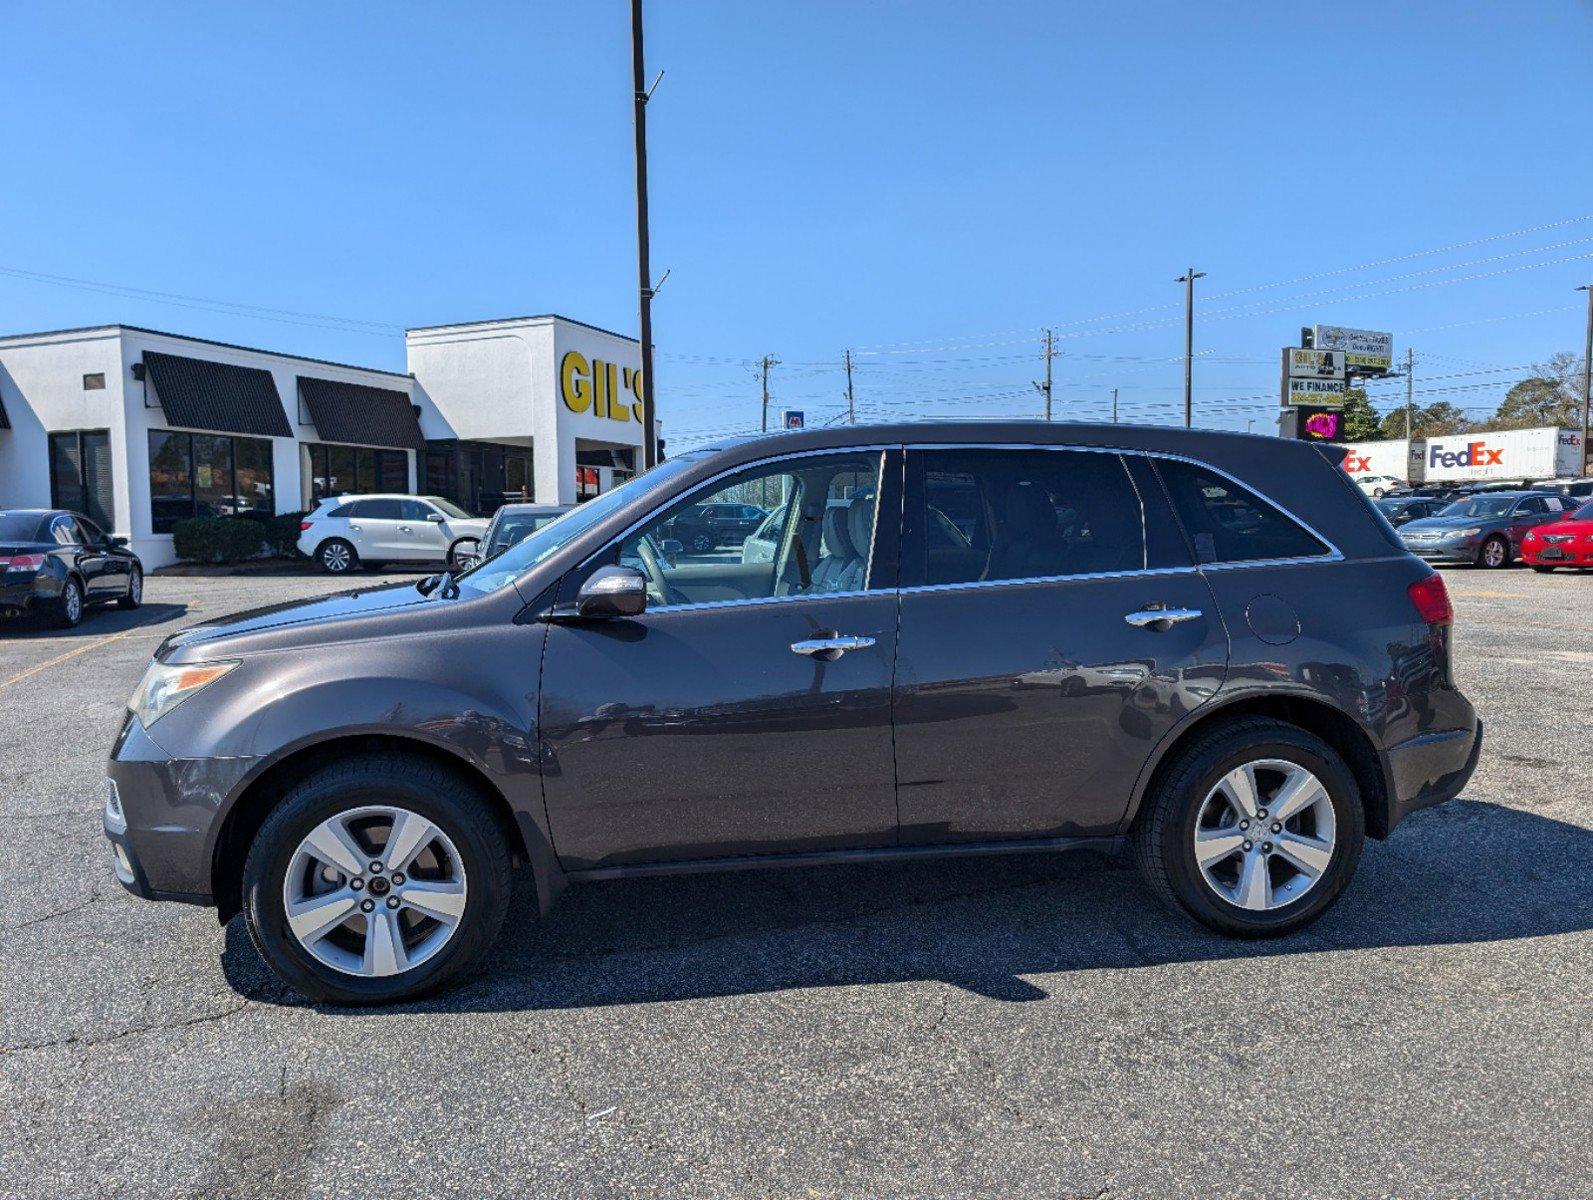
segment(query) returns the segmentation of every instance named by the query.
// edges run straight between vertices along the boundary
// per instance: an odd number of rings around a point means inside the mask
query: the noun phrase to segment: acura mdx
[[[1342,450],[1276,438],[1143,427],[985,423],[826,428],[730,442],[684,454],[585,504],[474,570],[220,618],[167,638],[137,688],[111,755],[104,821],[121,883],[140,896],[215,905],[224,921],[241,911],[261,956],[298,991],[345,1004],[396,1001],[436,988],[478,962],[505,922],[513,868],[524,868],[544,912],[567,883],[637,874],[930,856],[1021,852],[1130,847],[1154,893],[1208,928],[1241,938],[1289,934],[1316,918],[1347,888],[1366,837],[1386,838],[1408,813],[1457,795],[1473,773],[1482,726],[1451,675],[1451,608],[1442,581],[1410,552],[1339,466]],[[680,514],[720,503],[760,509],[769,553],[693,555],[672,534]]]

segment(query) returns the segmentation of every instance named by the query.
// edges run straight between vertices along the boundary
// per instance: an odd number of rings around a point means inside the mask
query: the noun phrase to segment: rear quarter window
[[[1327,556],[1331,549],[1284,512],[1245,487],[1211,469],[1181,460],[1158,459],[1156,464],[1173,505],[1201,563],[1234,563]]]

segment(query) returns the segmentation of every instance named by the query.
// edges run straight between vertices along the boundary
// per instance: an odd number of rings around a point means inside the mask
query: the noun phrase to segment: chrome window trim
[[[904,449],[900,443],[869,443],[863,445],[794,451],[744,463],[722,470],[651,510],[648,514],[627,527],[575,567],[571,572],[586,570],[594,561],[611,552],[616,553],[625,540],[679,500],[730,476],[768,465],[797,459],[854,454],[877,454],[879,461],[876,468],[876,508],[866,565],[865,590],[852,592],[810,593],[670,605],[649,606],[644,613],[658,613],[826,598],[894,594],[898,589],[866,589],[866,583],[872,575],[874,553],[878,532],[878,490],[883,484],[885,455],[890,451]]]

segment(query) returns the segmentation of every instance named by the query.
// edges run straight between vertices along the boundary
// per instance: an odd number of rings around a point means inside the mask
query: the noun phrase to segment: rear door
[[[896,650],[895,547],[899,506],[899,453],[874,450],[784,457],[706,485],[686,502],[785,501],[790,513],[773,560],[748,564],[687,553],[671,564],[663,553],[673,512],[663,510],[564,580],[559,599],[570,600],[590,570],[611,561],[635,565],[649,578],[649,608],[636,619],[552,624],[544,650],[540,714],[544,794],[555,847],[567,869],[592,869],[631,863],[891,845],[896,839],[897,817],[891,719],[891,686]],[[862,542],[859,556],[826,549],[819,527],[831,497],[845,500]],[[848,580],[844,591],[825,580]]]
[[[927,449],[908,449],[895,722],[902,840],[920,844],[1106,834],[1117,829],[1140,769],[1164,733],[1213,694],[1224,677],[1228,643],[1210,591],[1193,564],[1152,472],[1140,458],[1102,451],[1012,447]]]
[[[398,527],[400,523],[400,500],[388,498],[375,498],[355,501],[349,524],[351,537],[361,558],[377,561],[407,557]]]
[[[55,541],[67,548],[84,583],[85,598],[101,599],[118,590],[117,581],[108,574],[108,546],[94,546],[77,519],[69,514],[55,517],[51,524],[51,532]]]

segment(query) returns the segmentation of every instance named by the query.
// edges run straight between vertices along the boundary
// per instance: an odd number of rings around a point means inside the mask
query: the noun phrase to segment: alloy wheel
[[[1264,759],[1243,764],[1226,773],[1209,791],[1198,812],[1193,837],[1194,856],[1204,882],[1224,901],[1251,912],[1271,912],[1300,899],[1324,877],[1332,861],[1336,844],[1336,819],[1331,798],[1322,782],[1309,769],[1288,760]]]
[[[1495,568],[1500,567],[1504,564],[1507,555],[1503,543],[1496,539],[1490,539],[1483,548],[1483,559],[1486,566]]]
[[[143,583],[143,578],[140,570],[134,568],[131,574],[128,589],[128,596],[134,604],[141,603]]]
[[[698,534],[692,540],[692,549],[698,553],[706,553],[712,550],[714,544],[712,539],[707,534]]]
[[[81,591],[76,583],[69,581],[63,591],[62,599],[65,616],[68,623],[74,625],[78,623],[81,618],[83,601]]]
[[[348,547],[339,543],[334,543],[323,548],[321,552],[322,563],[328,571],[339,573],[348,570],[351,564],[351,556]]]
[[[291,857],[283,883],[283,904],[289,930],[302,948],[321,963],[344,974],[369,978],[389,977],[409,971],[434,958],[452,940],[464,916],[468,895],[465,867],[453,842],[436,823],[408,809],[387,805],[370,805],[343,811],[320,823],[305,836]]]

